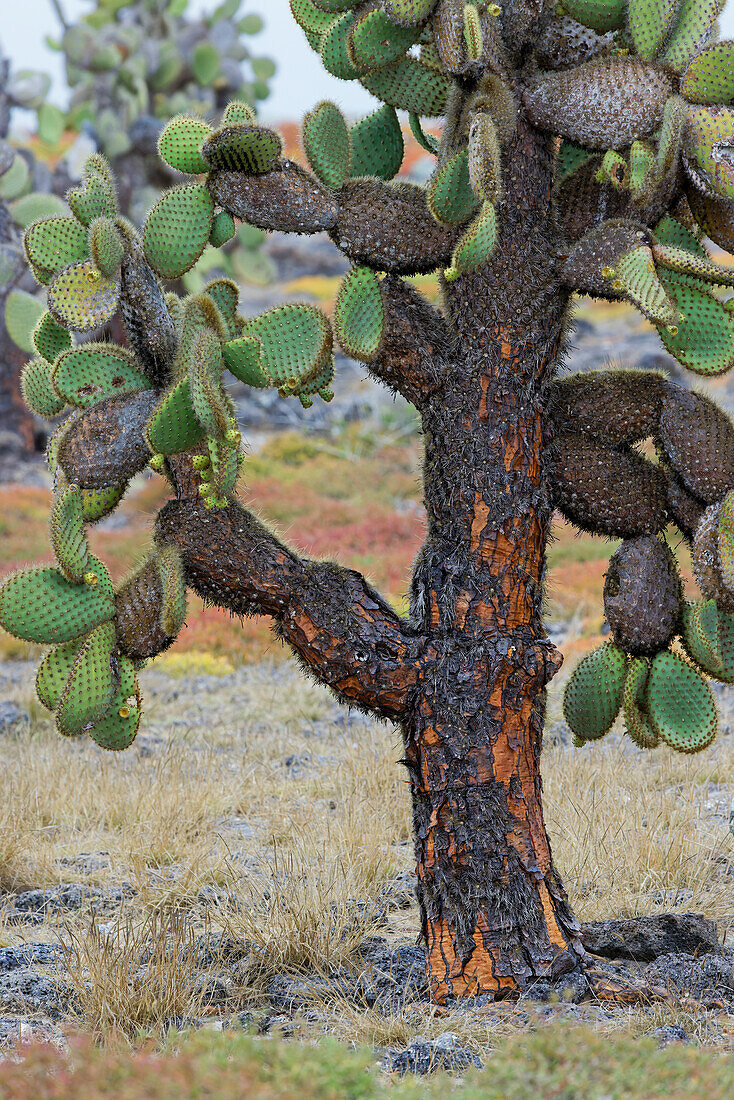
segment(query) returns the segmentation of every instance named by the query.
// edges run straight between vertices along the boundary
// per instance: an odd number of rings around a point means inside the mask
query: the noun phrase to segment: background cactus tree
[[[303,141],[311,171],[283,159],[279,135],[255,124],[244,103],[229,104],[217,128],[180,116],[160,136],[163,160],[193,178],[162,196],[139,234],[118,214],[109,166],[97,156],[68,200],[75,217],[42,220],[28,228],[24,244],[35,275],[48,286],[48,309],[34,333],[38,355],[23,379],[30,404],[73,409],[48,448],[57,488],[50,532],[59,568],[17,573],[0,590],[0,623],[20,637],[53,645],[39,669],[38,692],[65,736],[84,732],[118,750],[132,742],[140,717],[136,670],[170,643],[185,617],[185,587],[237,615],[267,615],[308,671],[346,702],[400,724],[413,799],[418,891],[433,997],[508,993],[581,967],[600,994],[610,990],[586,965],[578,928],[553,862],[543,818],[539,769],[546,687],[563,660],[542,626],[545,552],[554,506],[580,528],[624,539],[611,561],[603,597],[614,639],[581,662],[568,684],[564,709],[579,743],[603,736],[622,709],[628,733],[641,745],[697,752],[717,733],[713,694],[702,674],[734,681],[734,426],[716,405],[654,373],[616,371],[559,380],[574,290],[631,302],[657,326],[665,346],[693,372],[717,376],[734,364],[734,316],[720,290],[732,284],[731,271],[708,258],[701,233],[729,248],[733,242],[734,43],[713,43],[717,6],[712,0],[565,0],[566,10],[528,0],[499,5],[449,0],[292,0],[293,13],[331,73],[363,82],[384,104],[351,129],[333,103],[320,103],[304,118]],[[283,396],[330,398],[333,327],[314,306],[285,305],[248,320],[238,316],[236,287],[220,279],[186,300],[163,292],[158,279],[178,279],[207,246],[230,235],[234,218],[292,233],[326,232],[353,264],[334,305],[333,328],[343,349],[419,409],[425,441],[426,539],[412,577],[410,615],[401,619],[359,573],[295,556],[234,496],[242,449],[223,381],[225,368],[250,386],[276,386]],[[85,527],[115,506],[131,476],[148,464],[169,480],[173,496],[156,517],[154,553],[116,592],[86,544]],[[437,158],[428,188],[393,182],[404,153],[395,108],[407,109],[414,134]],[[703,600],[686,604],[665,530],[673,522],[691,543]],[[72,343],[68,331],[90,331],[120,309],[128,345]],[[440,270],[444,310],[432,308],[404,276]],[[423,116],[444,119],[439,143],[424,133]],[[652,438],[660,461],[645,457],[636,444]]]

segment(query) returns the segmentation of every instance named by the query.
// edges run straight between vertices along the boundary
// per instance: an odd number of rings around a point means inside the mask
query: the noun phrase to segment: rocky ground
[[[615,917],[585,920],[582,935],[598,978],[641,988],[637,1004],[599,1000],[587,976],[573,973],[556,984],[540,983],[519,1000],[482,999],[439,1007],[429,1002],[412,885],[406,802],[394,732],[337,707],[321,689],[303,685],[292,663],[251,666],[226,675],[145,673],[143,686],[150,717],[131,752],[115,757],[82,742],[61,743],[30,701],[31,664],[10,661],[0,667],[0,802],[14,814],[26,792],[37,792],[14,855],[11,814],[0,825],[0,1047],[41,1035],[62,1043],[69,1027],[102,1032],[116,1023],[134,1034],[162,1033],[171,1027],[248,1028],[300,1041],[327,1033],[373,1047],[387,1070],[400,1073],[483,1064],[500,1037],[554,1020],[728,1050],[734,1048],[733,850],[726,822],[734,784],[731,737],[724,734],[707,761],[669,760],[663,753],[641,754],[616,732],[581,765],[552,698],[544,771],[556,854],[579,914]],[[582,803],[592,768],[598,770],[606,812],[582,841],[598,879],[596,892],[585,878],[559,791],[570,805]],[[707,857],[694,874],[691,855],[665,862],[671,827],[696,834],[694,851]],[[622,854],[604,848],[610,829],[653,833],[644,857],[620,834]],[[626,858],[630,882],[639,876],[637,902],[620,892]]]

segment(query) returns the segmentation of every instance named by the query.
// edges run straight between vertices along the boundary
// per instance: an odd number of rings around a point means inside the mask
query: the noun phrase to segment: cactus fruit
[[[372,114],[367,116],[352,127],[349,133],[351,142],[351,176],[376,176],[385,180],[391,180],[399,171],[404,157],[404,143],[399,121],[394,106],[384,105]]]
[[[583,741],[595,740],[604,736],[611,728],[621,708],[625,676],[626,659],[623,651],[611,643],[606,643],[582,659],[574,670],[565,687],[563,701],[563,711],[565,719],[575,736]]]
[[[66,403],[79,408],[85,408],[106,397],[126,395],[151,388],[147,378],[140,370],[133,355],[127,349],[107,343],[87,343],[70,349],[59,356],[51,373],[51,381],[55,390]]]
[[[384,313],[379,282],[374,272],[366,267],[354,267],[343,281],[334,306],[334,328],[339,343],[347,355],[359,360],[369,362],[378,354],[384,329]]]
[[[726,414],[710,399],[677,386],[667,385],[660,419],[659,444],[666,459],[680,477],[687,489],[707,505],[719,500],[734,486],[734,426]]]
[[[622,709],[627,733],[640,748],[655,748],[659,743],[659,738],[646,711],[645,693],[649,674],[649,664],[644,658],[632,658],[628,663],[625,678],[622,702]]]
[[[675,654],[666,651],[658,654],[652,662],[645,694],[645,698],[651,723],[659,738],[677,751],[684,753],[695,753],[708,746],[715,738],[718,727],[716,704],[712,691],[695,669]]]
[[[302,127],[302,141],[310,166],[324,185],[334,190],[339,190],[350,172],[351,148],[349,129],[342,113],[333,103],[322,101],[311,111],[304,116]]]
[[[604,584],[604,610],[616,644],[634,656],[650,656],[667,647],[678,631],[681,603],[681,583],[674,557],[666,543],[654,536],[647,535],[623,542],[610,560]]]
[[[147,218],[143,232],[143,245],[147,261],[156,273],[167,279],[177,279],[197,262],[209,241],[214,214],[214,202],[206,187],[195,183],[175,188],[165,193],[154,206]]]

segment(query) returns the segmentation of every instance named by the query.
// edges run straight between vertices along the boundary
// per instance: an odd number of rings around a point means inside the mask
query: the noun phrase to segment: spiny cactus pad
[[[305,305],[283,305],[270,310],[256,317],[247,323],[243,335],[257,337],[262,344],[261,361],[262,370],[272,379],[272,384],[284,391],[294,391],[317,375],[332,358],[333,341],[330,325],[324,314],[317,308]]]
[[[80,647],[65,688],[55,711],[57,731],[64,736],[73,736],[81,733],[86,726],[99,720],[108,710],[114,698],[117,682],[112,663],[112,654],[116,639],[114,622],[110,621],[101,624],[91,631]]]
[[[712,742],[719,728],[715,698],[710,688],[695,669],[675,654],[665,651],[657,655],[652,663],[646,691],[646,703],[651,722],[658,736],[675,750],[684,753],[692,753],[700,751]]]
[[[471,187],[468,163],[468,149],[463,149],[450,157],[442,166],[437,169],[429,185],[427,196],[429,209],[438,222],[451,226],[460,225],[467,221],[477,206],[478,200]]]
[[[72,331],[85,332],[99,327],[109,321],[117,309],[119,294],[119,280],[104,277],[91,262],[85,261],[65,268],[54,277],[49,287],[47,299],[49,310],[60,323]]]
[[[682,641],[687,653],[695,663],[709,675],[717,679],[724,669],[719,642],[719,612],[715,600],[705,600],[694,603],[686,603],[683,608],[681,619],[681,633]]]
[[[155,271],[165,279],[178,279],[195,264],[206,247],[211,231],[214,214],[214,202],[207,188],[196,183],[175,188],[164,193],[148,215],[143,232],[143,245],[146,258]]]
[[[616,644],[636,656],[650,656],[667,647],[677,632],[680,614],[681,584],[674,556],[665,542],[654,536],[646,535],[622,543],[610,560],[604,587],[604,607]]]
[[[628,662],[624,685],[622,707],[627,733],[640,748],[655,748],[659,743],[659,737],[652,726],[645,708],[645,693],[649,672],[648,662],[642,658],[633,658]]]
[[[384,312],[379,282],[374,272],[367,267],[354,267],[343,281],[334,306],[334,328],[339,343],[347,355],[362,361],[370,361],[378,354],[384,327]]]
[[[236,124],[222,127],[210,136],[201,147],[201,155],[208,166],[209,170],[220,169],[242,171],[254,174],[263,174],[273,169],[279,161],[282,151],[282,141],[275,131],[252,124]]]
[[[88,632],[101,623],[112,618],[114,614],[114,605],[104,584],[99,581],[98,567],[94,565],[90,573],[97,574],[97,584],[69,582],[60,570],[50,567],[14,573],[0,588],[0,624],[6,631],[24,640],[49,644],[69,641]]]
[[[50,312],[46,311],[39,320],[33,332],[33,342],[36,350],[49,364],[53,364],[61,353],[71,347],[72,342],[68,331],[57,323]]]
[[[574,670],[566,685],[563,700],[564,717],[573,733],[583,741],[595,740],[605,735],[613,724],[620,710],[624,684],[626,659],[623,651],[611,643],[606,643],[583,658]]]
[[[75,486],[68,486],[57,498],[52,509],[50,524],[51,543],[59,566],[67,579],[73,582],[82,583],[85,575],[91,570],[91,557],[85,531],[81,491]]]
[[[37,672],[35,684],[37,696],[44,707],[52,712],[56,709],[67,683],[75,662],[83,638],[78,638],[66,643],[55,646],[50,650],[41,663]]]
[[[711,376],[727,373],[734,365],[734,317],[725,308],[707,284],[692,276],[678,274],[667,269],[659,269],[658,275],[669,296],[676,304],[680,317],[673,330],[663,327],[659,329],[661,338],[668,351],[685,366],[695,373]]]
[[[351,149],[351,175],[356,176],[376,176],[385,180],[393,179],[401,169],[404,153],[404,143],[399,121],[394,107],[385,104],[375,112],[367,116],[350,129]]]
[[[87,259],[89,255],[89,248],[86,228],[75,219],[58,217],[41,220],[28,227],[24,237],[25,250],[30,264],[39,282],[48,283],[54,273],[62,270],[70,265]]]
[[[327,101],[322,101],[304,116],[302,128],[302,141],[310,166],[321,181],[328,187],[334,190],[339,190],[349,174],[351,157],[351,145],[349,132],[346,121],[338,107]]]
[[[450,268],[444,273],[447,280],[451,281],[460,275],[468,273],[481,267],[489,260],[496,244],[497,236],[497,216],[494,203],[488,200],[483,203],[479,213],[462,236],[454,251]]]
[[[680,86],[681,94],[691,103],[714,105],[731,103],[734,98],[734,41],[721,41],[706,47],[698,56],[693,59],[681,77]]]
[[[184,451],[196,445],[204,436],[204,429],[194,413],[188,376],[178,380],[163,396],[153,412],[149,421],[146,434],[147,441],[152,453],[170,455]]]
[[[90,224],[88,238],[90,255],[97,269],[104,275],[108,277],[114,276],[119,271],[124,255],[124,249],[122,240],[114,224],[110,219],[103,217],[98,217]]]
[[[60,355],[52,371],[51,378],[55,390],[68,404],[80,408],[85,408],[107,397],[133,393],[150,388],[150,383],[139,367],[133,355],[125,348],[109,343],[87,343],[72,348]]]
[[[580,23],[600,33],[619,29],[624,25],[627,5],[625,0],[564,0],[563,9],[574,19]]]
[[[209,172],[209,166],[201,154],[201,146],[212,133],[212,128],[200,119],[187,116],[178,116],[170,121],[162,131],[158,143],[158,151],[163,160],[176,170],[186,174],[195,175]]]
[[[58,395],[52,385],[50,376],[51,366],[45,359],[40,357],[30,360],[24,365],[20,380],[22,396],[25,403],[31,410],[41,417],[50,419],[62,412],[66,405],[65,400]]]

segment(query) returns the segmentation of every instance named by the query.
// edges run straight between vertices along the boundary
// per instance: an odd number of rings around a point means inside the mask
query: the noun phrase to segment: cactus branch
[[[368,365],[371,374],[421,409],[430,401],[447,369],[446,362],[449,345],[448,331],[440,313],[433,307],[411,286],[399,278],[387,275],[381,284],[381,290],[384,314],[384,330],[380,347],[376,360]]]
[[[275,632],[285,640],[314,677],[331,687],[346,703],[392,720],[404,717],[410,707],[427,654],[426,641],[415,635],[359,573],[330,563],[307,561],[296,556],[244,508],[234,502],[223,511],[207,511],[194,492],[189,459],[181,457],[170,463],[179,498],[168,503],[157,517],[157,540],[175,545],[182,555],[187,582],[201,597],[240,615],[264,614],[273,617]]]

